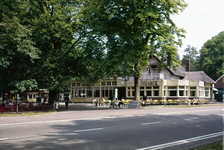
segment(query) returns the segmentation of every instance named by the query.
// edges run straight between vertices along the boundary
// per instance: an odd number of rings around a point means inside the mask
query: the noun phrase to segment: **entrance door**
[[[126,98],[126,88],[124,87],[118,87],[118,99],[121,100],[122,98]]]

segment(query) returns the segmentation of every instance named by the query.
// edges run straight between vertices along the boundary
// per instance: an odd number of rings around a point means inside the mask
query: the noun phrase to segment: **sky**
[[[186,38],[182,39],[183,44],[181,48],[178,50],[181,60],[184,54],[185,56],[184,49],[189,45],[196,47],[198,51],[199,51],[205,42],[215,36],[222,31],[224,31],[224,0],[185,0],[185,2],[189,5],[184,11],[179,13],[179,15],[176,15],[172,17],[175,23],[178,28],[184,28],[186,31]]]

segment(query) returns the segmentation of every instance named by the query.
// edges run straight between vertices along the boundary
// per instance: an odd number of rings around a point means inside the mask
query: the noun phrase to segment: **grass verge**
[[[224,106],[224,105],[193,105],[195,106],[191,105],[192,106],[184,105],[152,105],[148,106],[144,106],[139,108],[159,108],[157,107],[166,108],[183,108],[198,107],[209,107],[220,106]]]
[[[223,143],[221,142],[217,143],[216,143],[205,145],[205,146],[193,149],[194,150],[223,150]]]
[[[9,117],[22,116],[27,116],[40,115],[49,114],[57,111],[50,111],[48,112],[27,112],[16,114],[12,113],[14,114],[0,114],[0,117]]]

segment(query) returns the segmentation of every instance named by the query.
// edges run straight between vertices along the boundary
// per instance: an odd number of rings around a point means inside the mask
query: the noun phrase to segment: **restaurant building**
[[[196,71],[190,72],[190,63],[187,59],[186,65],[186,69],[181,66],[175,69],[163,68],[159,69],[159,63],[160,59],[155,56],[150,56],[149,59],[148,67],[143,69],[140,79],[140,95],[141,99],[145,94],[149,99],[165,100],[172,99],[177,99],[181,101],[195,98],[196,97],[201,100],[207,100],[210,102],[214,102],[214,98],[213,89],[216,82],[214,81],[202,71]],[[92,102],[93,98],[97,98],[113,99],[116,97],[119,99],[123,98],[130,99],[134,99],[134,77],[126,78],[126,79],[118,77],[115,81],[113,78],[102,80],[97,85],[93,86],[76,81],[71,81],[71,102]],[[171,63],[167,62],[168,66]]]

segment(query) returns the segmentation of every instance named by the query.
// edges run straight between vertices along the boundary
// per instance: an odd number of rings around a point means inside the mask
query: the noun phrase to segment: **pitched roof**
[[[183,78],[185,75],[186,69],[184,69],[180,64],[180,66],[174,69],[172,66],[169,70],[169,68],[165,68],[168,70],[174,75],[179,76]]]
[[[224,73],[223,75],[219,77],[216,81],[217,82],[222,78],[224,77]]]
[[[171,68],[164,68],[166,69],[173,75],[178,76],[182,78],[184,78],[184,74],[186,71],[186,69],[180,65],[178,65],[180,66],[174,69],[171,65]],[[159,61],[161,61],[161,59],[155,55],[153,55],[154,57],[155,58]],[[167,62],[162,62],[165,64],[167,64]]]
[[[217,83],[213,80],[202,71],[195,71],[193,72],[185,72],[185,76],[183,80],[194,80],[203,81],[207,83]]]
[[[178,66],[180,67],[176,67],[175,70],[173,67],[169,68],[165,68],[173,75],[174,75],[178,76],[184,80],[194,80],[203,81],[207,83],[217,83],[213,80],[202,71],[199,71],[187,72],[185,68],[180,65]],[[160,61],[160,57],[159,59],[158,57],[154,55],[155,58],[159,61]],[[165,62],[164,62],[165,64],[167,63]]]

